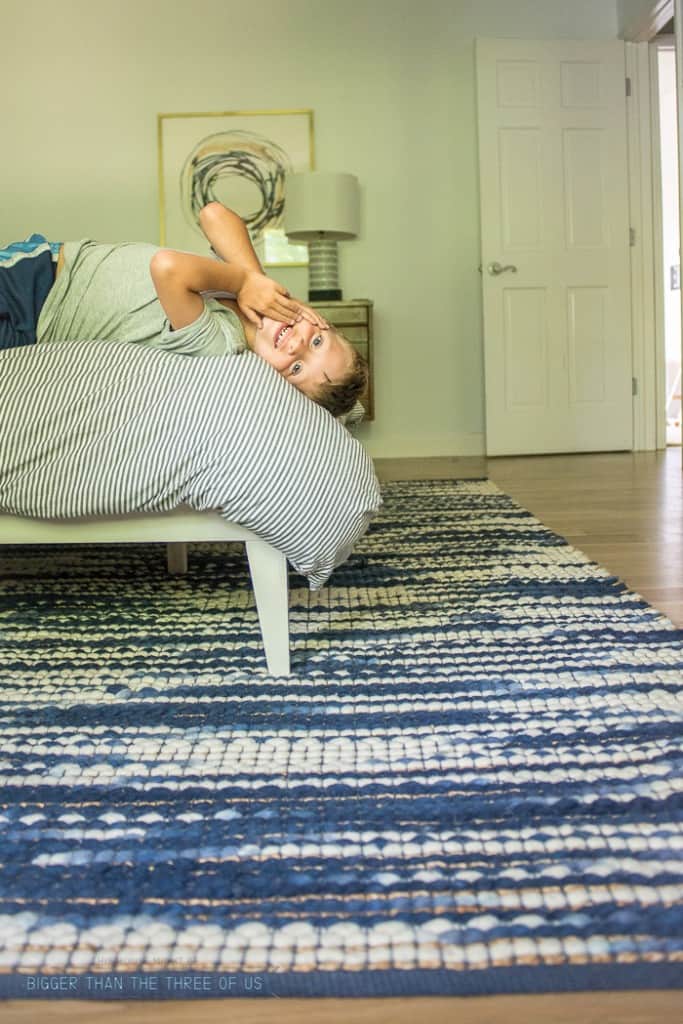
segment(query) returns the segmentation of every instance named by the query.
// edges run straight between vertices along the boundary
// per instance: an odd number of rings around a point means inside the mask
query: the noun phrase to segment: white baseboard
[[[379,440],[366,440],[362,435],[362,430],[358,429],[356,435],[372,458],[411,458],[484,456],[485,452],[485,438],[483,433],[465,433],[453,435],[423,438],[407,437],[390,437]]]

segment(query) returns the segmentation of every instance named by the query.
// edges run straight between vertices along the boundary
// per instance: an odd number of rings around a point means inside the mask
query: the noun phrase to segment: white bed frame
[[[0,514],[0,544],[58,544],[166,543],[169,572],[180,573],[187,571],[186,543],[194,541],[239,541],[245,543],[268,670],[272,675],[290,675],[287,562],[283,554],[248,530],[224,519],[216,512],[199,512],[182,506],[168,513],[143,513],[125,516],[67,520],[43,520]]]

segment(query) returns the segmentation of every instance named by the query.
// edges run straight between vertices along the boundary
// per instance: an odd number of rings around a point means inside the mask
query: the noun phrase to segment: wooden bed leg
[[[188,568],[187,557],[187,544],[183,542],[170,542],[166,544],[167,552],[167,564],[168,572],[172,574],[185,574]]]
[[[287,563],[284,555],[263,540],[246,541],[246,546],[258,616],[264,645],[268,671],[273,675],[290,675],[290,665],[288,610],[288,590]]]

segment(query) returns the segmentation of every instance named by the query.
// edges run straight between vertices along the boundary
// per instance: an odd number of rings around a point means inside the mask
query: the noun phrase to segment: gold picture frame
[[[314,170],[313,109],[286,110],[162,113],[157,115],[160,245],[182,250],[208,254],[211,250],[198,224],[199,209],[209,201],[218,200],[244,217],[258,258],[264,266],[308,266],[308,246],[289,243],[282,228],[285,201],[284,184],[286,172]]]

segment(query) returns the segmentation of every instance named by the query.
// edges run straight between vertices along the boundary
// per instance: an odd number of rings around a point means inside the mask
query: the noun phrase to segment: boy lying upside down
[[[250,348],[300,390],[337,416],[350,411],[365,387],[368,367],[352,345],[312,309],[291,296],[284,287],[264,274],[242,218],[215,201],[202,209],[199,223],[219,260],[142,243],[103,244],[87,240],[50,245],[40,235],[0,251],[0,349],[26,344],[97,339],[123,340],[188,355],[231,355]]]

